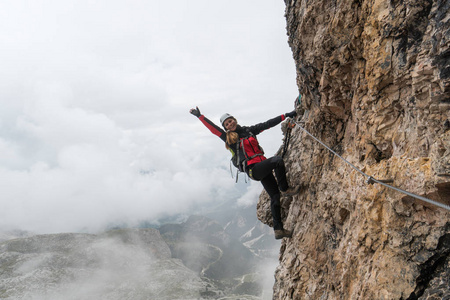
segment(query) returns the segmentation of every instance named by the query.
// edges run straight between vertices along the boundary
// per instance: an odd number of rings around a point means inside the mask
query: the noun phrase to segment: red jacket
[[[262,161],[266,159],[264,153],[257,140],[255,136],[263,131],[279,124],[285,119],[285,115],[280,115],[265,122],[256,124],[252,126],[242,126],[238,125],[235,131],[238,133],[240,141],[239,142],[239,147],[241,151],[243,145],[245,154],[247,159],[250,158],[247,162],[247,166],[250,166],[254,164]],[[202,114],[199,118],[202,123],[215,135],[222,139],[226,143],[226,132],[221,128],[216,125],[208,119]],[[229,146],[233,149],[236,149],[236,144]]]

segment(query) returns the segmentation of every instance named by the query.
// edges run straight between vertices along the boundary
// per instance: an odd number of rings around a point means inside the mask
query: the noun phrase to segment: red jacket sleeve
[[[225,142],[226,142],[226,133],[223,129],[219,127],[203,115],[202,114],[199,118],[199,119],[211,132],[212,133],[220,138]]]

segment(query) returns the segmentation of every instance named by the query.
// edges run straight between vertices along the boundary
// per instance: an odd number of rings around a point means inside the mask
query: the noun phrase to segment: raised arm
[[[263,131],[273,127],[277,125],[283,121],[288,117],[294,117],[296,116],[296,112],[294,109],[294,111],[284,114],[268,120],[268,121],[256,124],[252,126],[249,126],[249,130],[254,134],[256,135],[262,132]]]
[[[211,132],[212,133],[220,138],[225,142],[226,142],[226,133],[223,129],[219,127],[203,115],[201,113],[197,106],[195,109],[193,107],[190,111],[190,113],[197,117]]]

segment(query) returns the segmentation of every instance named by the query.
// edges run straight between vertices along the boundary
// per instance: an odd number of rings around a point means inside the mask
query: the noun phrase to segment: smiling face
[[[223,126],[224,126],[226,130],[233,131],[235,131],[237,126],[237,124],[236,119],[235,119],[232,117],[230,117],[223,122]]]

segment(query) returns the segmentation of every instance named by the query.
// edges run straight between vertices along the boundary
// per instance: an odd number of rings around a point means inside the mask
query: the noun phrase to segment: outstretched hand
[[[197,117],[200,117],[201,115],[201,113],[198,107],[190,109],[190,113]]]
[[[285,117],[288,117],[292,118],[296,116],[297,114],[296,110],[291,111],[293,112],[285,113]]]

